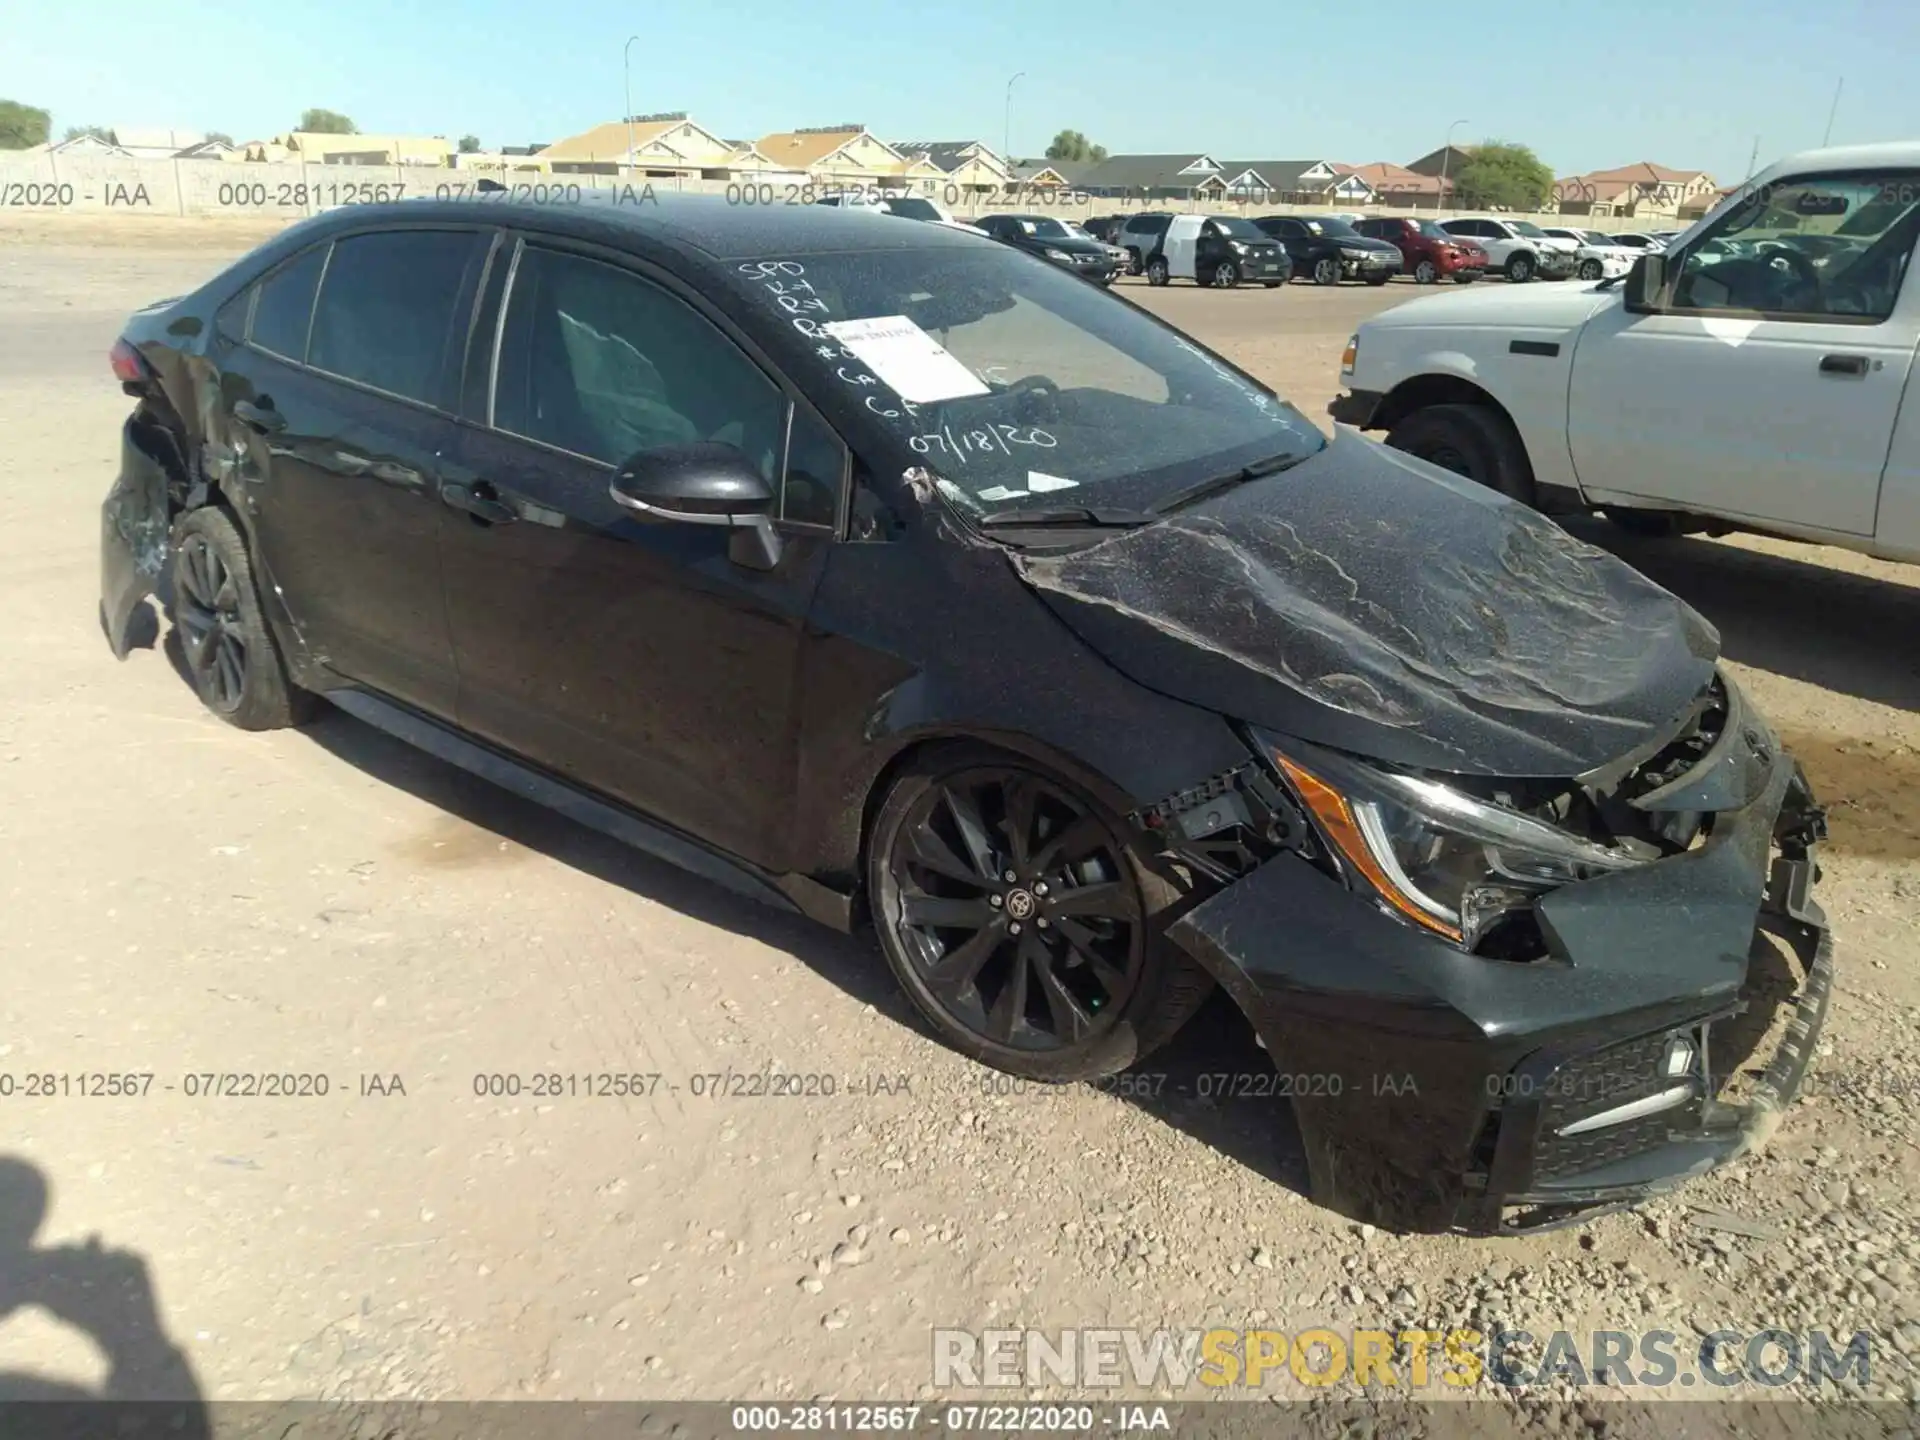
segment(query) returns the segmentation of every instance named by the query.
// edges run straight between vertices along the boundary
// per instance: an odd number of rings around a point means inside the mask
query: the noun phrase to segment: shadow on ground
[[[1720,629],[1727,659],[1835,692],[1910,711],[1920,711],[1920,649],[1911,640],[1920,630],[1920,568],[1913,569],[1911,581],[1857,574],[1796,557],[1776,555],[1695,537],[1653,539],[1633,536],[1600,520],[1577,520],[1566,527],[1592,543],[1602,545],[1695,606]]]
[[[188,1358],[169,1340],[159,1314],[154,1285],[146,1262],[134,1252],[105,1248],[97,1235],[78,1245],[39,1247],[34,1243],[48,1212],[51,1186],[35,1165],[16,1157],[0,1156],[0,1327],[22,1310],[34,1309],[88,1336],[107,1361],[107,1376],[99,1393],[29,1373],[0,1371],[0,1432],[10,1440],[115,1433],[131,1417],[149,1426],[140,1432],[192,1440],[210,1436],[213,1429]],[[130,1412],[102,1410],[101,1402],[142,1402]]]

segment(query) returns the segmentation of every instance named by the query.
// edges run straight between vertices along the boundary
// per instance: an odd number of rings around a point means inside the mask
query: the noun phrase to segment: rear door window
[[[335,242],[315,308],[307,361],[313,368],[421,403],[447,409],[449,341],[454,332],[455,315],[482,250],[482,235],[468,231],[405,230],[356,235]]]
[[[259,283],[248,337],[255,346],[296,362],[304,362],[315,296],[330,246],[322,244],[308,250],[271,273]]]

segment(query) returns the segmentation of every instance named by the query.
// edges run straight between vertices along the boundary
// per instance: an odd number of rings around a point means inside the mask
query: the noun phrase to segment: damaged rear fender
[[[123,426],[121,472],[102,506],[100,618],[109,644],[118,660],[129,654],[134,623],[146,599],[162,586],[170,551],[169,537],[173,517],[183,500],[184,471],[172,435],[161,425],[136,413]]]

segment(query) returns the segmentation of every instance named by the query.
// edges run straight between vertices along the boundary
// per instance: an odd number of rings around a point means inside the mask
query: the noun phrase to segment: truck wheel
[[[1522,503],[1532,505],[1535,499],[1530,468],[1521,439],[1507,418],[1490,407],[1472,404],[1440,404],[1417,410],[1394,425],[1386,438],[1387,445],[1484,485]]]
[[[1329,257],[1323,257],[1315,262],[1311,273],[1313,281],[1316,285],[1327,286],[1337,285],[1340,278],[1340,267],[1337,261]]]
[[[1534,278],[1536,267],[1534,257],[1527,252],[1518,252],[1511,256],[1504,267],[1504,274],[1510,283],[1527,283]]]
[[[1164,257],[1157,256],[1146,263],[1145,270],[1146,276],[1150,285],[1158,287],[1166,286],[1171,278],[1168,264]]]
[[[1423,259],[1417,262],[1412,273],[1416,284],[1427,285],[1436,283],[1439,277],[1439,270],[1430,259]]]
[[[1144,866],[1127,841],[1124,825],[1076,786],[1024,760],[966,744],[930,752],[896,779],[875,817],[866,863],[872,920],[885,960],[913,1004],[941,1038],[960,1052],[1009,1073],[1051,1082],[1091,1079],[1124,1069],[1163,1044],[1192,1016],[1214,987],[1205,970],[1164,936],[1167,913],[1179,897],[1174,888]]]
[[[242,730],[261,731],[296,726],[312,716],[317,697],[294,686],[263,612],[245,540],[227,513],[209,505],[189,512],[178,525],[172,560],[172,618],[189,675],[203,704],[220,718]]]
[[[1578,272],[1579,278],[1584,281],[1595,281],[1601,279],[1603,274],[1603,267],[1600,261],[1593,259],[1588,259],[1581,262]]]

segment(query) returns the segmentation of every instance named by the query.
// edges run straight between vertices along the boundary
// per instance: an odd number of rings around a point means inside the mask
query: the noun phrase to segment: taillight
[[[149,375],[146,361],[126,339],[122,338],[111,349],[109,358],[113,374],[125,385],[144,385]]]

